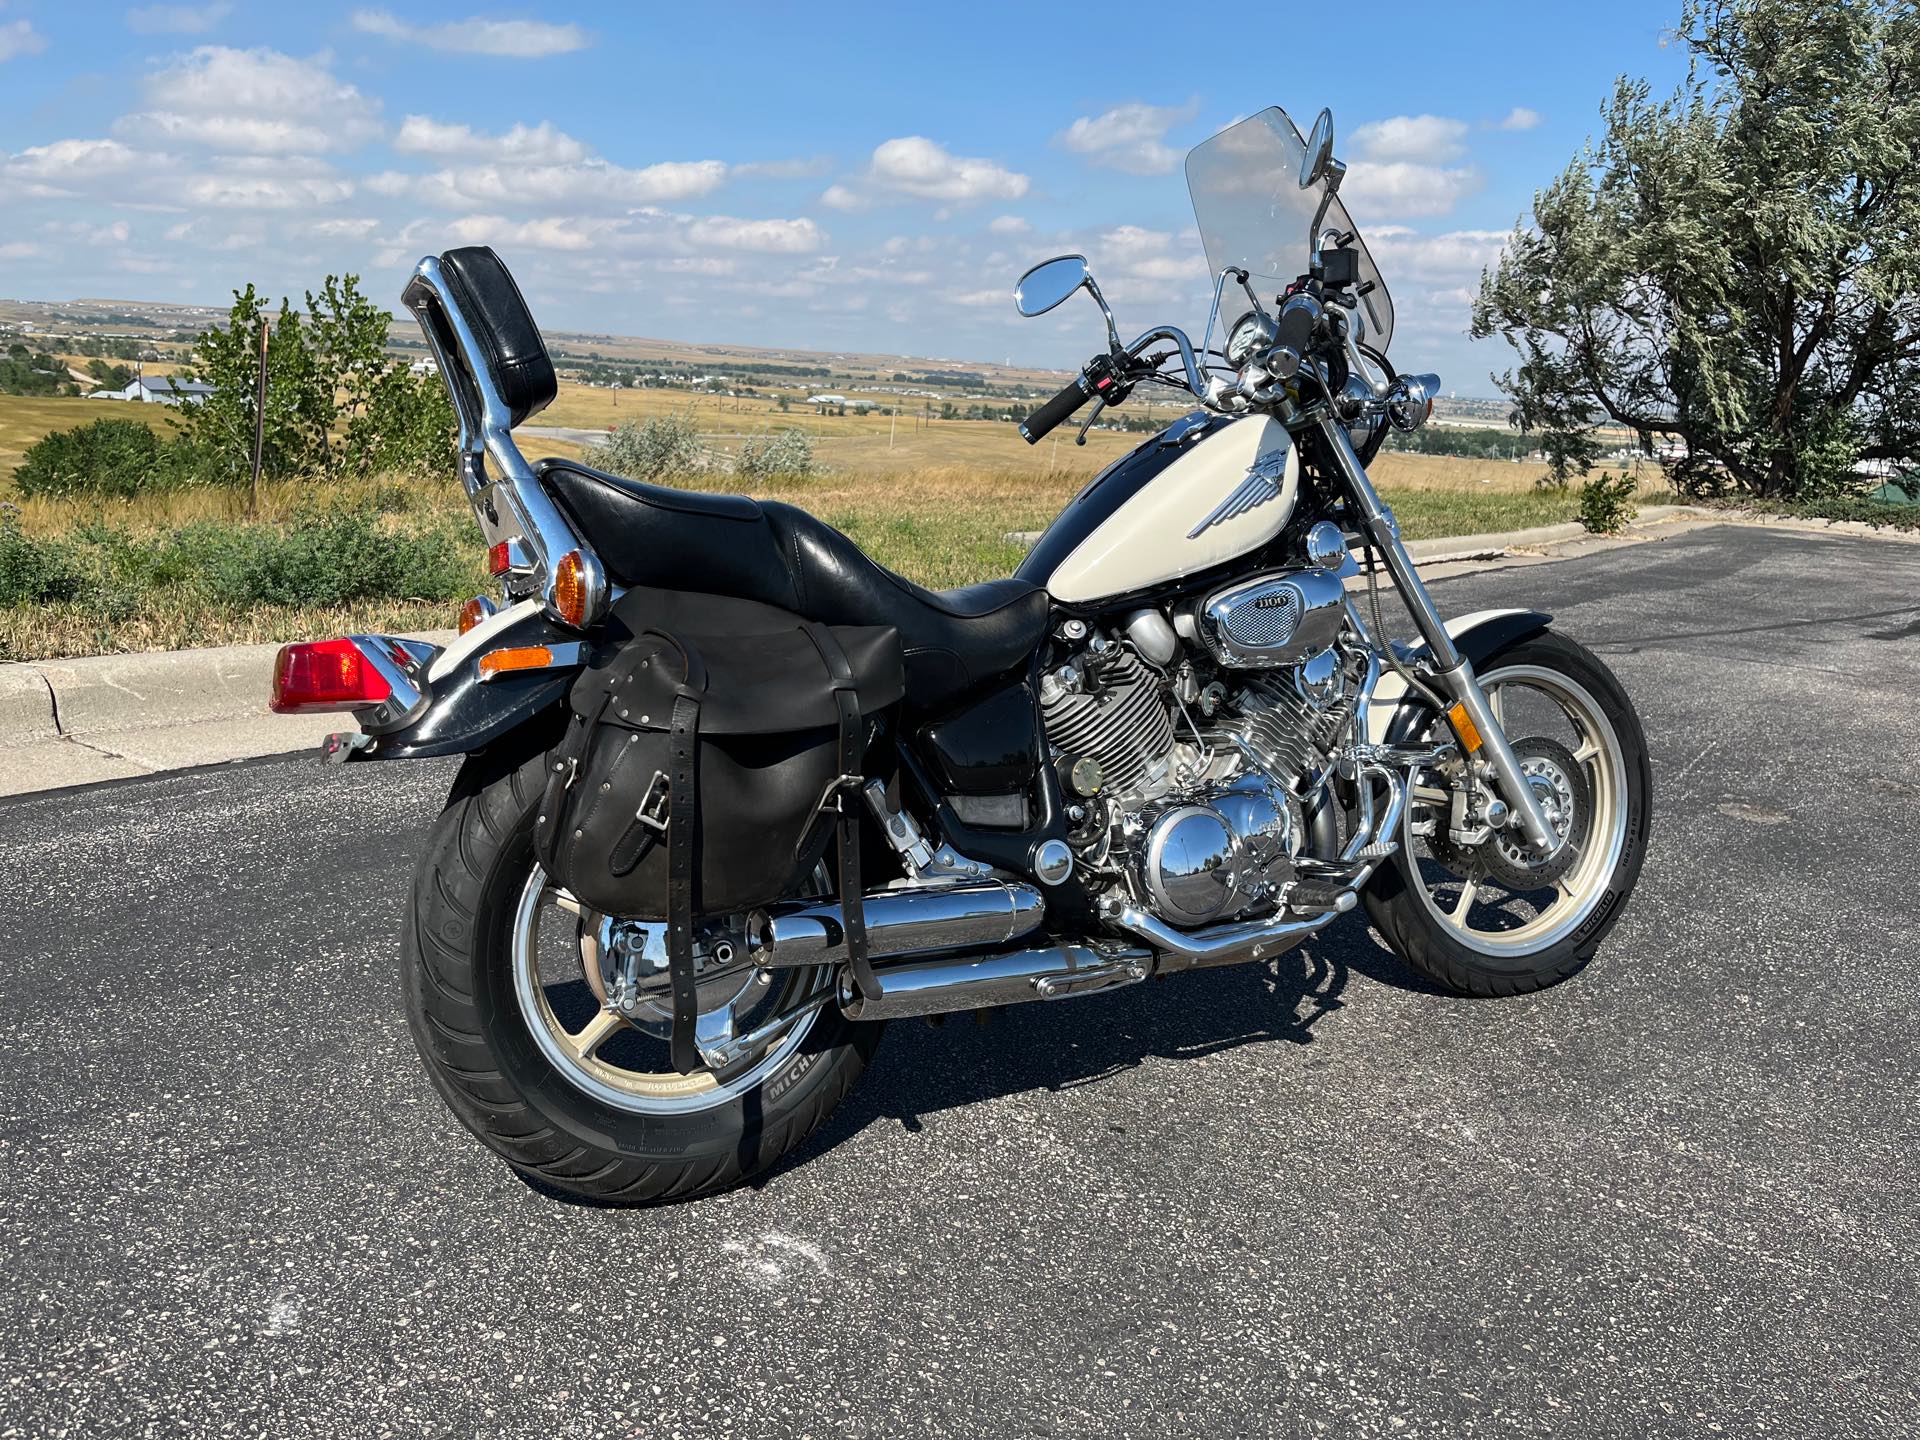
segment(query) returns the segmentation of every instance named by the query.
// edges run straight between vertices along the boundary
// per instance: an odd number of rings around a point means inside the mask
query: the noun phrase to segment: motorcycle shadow
[[[1103,1083],[1154,1058],[1189,1059],[1261,1044],[1313,1045],[1320,1024],[1347,1004],[1345,995],[1353,973],[1396,988],[1440,995],[1439,989],[1408,968],[1364,925],[1341,925],[1270,961],[1186,972],[1105,994],[1052,1004],[1036,1003],[1009,1007],[981,1025],[965,1014],[950,1016],[938,1027],[912,1021],[894,1021],[864,1078],[811,1141],[753,1182],[756,1187],[774,1183],[791,1167],[805,1165],[876,1123],[893,1122],[909,1133],[921,1131],[924,1117],[990,1099],[1037,1091],[1064,1091]]]

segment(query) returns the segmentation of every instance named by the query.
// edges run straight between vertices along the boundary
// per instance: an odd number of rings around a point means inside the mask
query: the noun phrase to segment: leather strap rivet
[[[574,833],[574,838],[579,839],[583,837],[583,829],[576,829]]]
[[[645,724],[650,722],[650,716],[643,714],[640,718],[640,723]]]
[[[622,718],[628,718],[630,712],[624,708],[619,711]]]

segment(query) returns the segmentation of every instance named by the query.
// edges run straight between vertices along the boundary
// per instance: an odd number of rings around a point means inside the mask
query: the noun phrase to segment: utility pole
[[[263,315],[260,322],[257,378],[255,402],[255,430],[252,460],[249,509],[249,518],[257,518],[259,505],[259,489],[263,460],[264,430],[264,411],[268,381],[268,355],[269,323]]]

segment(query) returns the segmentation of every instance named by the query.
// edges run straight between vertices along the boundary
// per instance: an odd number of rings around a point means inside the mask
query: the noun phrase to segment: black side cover
[[[558,392],[555,370],[529,310],[513,277],[491,247],[477,246],[451,250],[440,256],[441,269],[462,310],[469,316],[492,380],[511,412],[513,425],[518,425],[550,404]]]

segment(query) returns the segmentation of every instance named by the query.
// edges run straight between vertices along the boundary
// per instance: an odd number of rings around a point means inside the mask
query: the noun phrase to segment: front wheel
[[[832,1002],[829,974],[806,970],[763,972],[719,957],[699,974],[702,1018],[723,1017],[735,1035],[766,1037],[721,1067],[682,1075],[668,1061],[671,1009],[661,957],[641,961],[641,988],[610,1003],[604,958],[612,947],[634,943],[635,931],[591,912],[546,879],[533,854],[533,828],[545,778],[539,758],[491,777],[477,759],[463,772],[417,871],[403,943],[404,990],[409,1024],[431,1082],[457,1118],[489,1148],[529,1179],[579,1197],[625,1205],[689,1198],[735,1186],[797,1148],[833,1109],[865,1067],[883,1027],[847,1021]],[[635,967],[628,964],[617,983],[631,985]]]
[[[1450,990],[1482,996],[1519,994],[1551,986],[1583,968],[1617,920],[1639,877],[1648,839],[1651,779],[1645,736],[1630,701],[1609,669],[1584,646],[1547,631],[1503,649],[1475,668],[1488,700],[1562,843],[1542,860],[1499,829],[1486,833],[1456,801],[1457,779],[1437,772],[1418,774],[1403,816],[1400,851],[1375,877],[1365,896],[1375,926],[1409,965]],[[1435,739],[1446,731],[1437,716],[1426,733]]]

